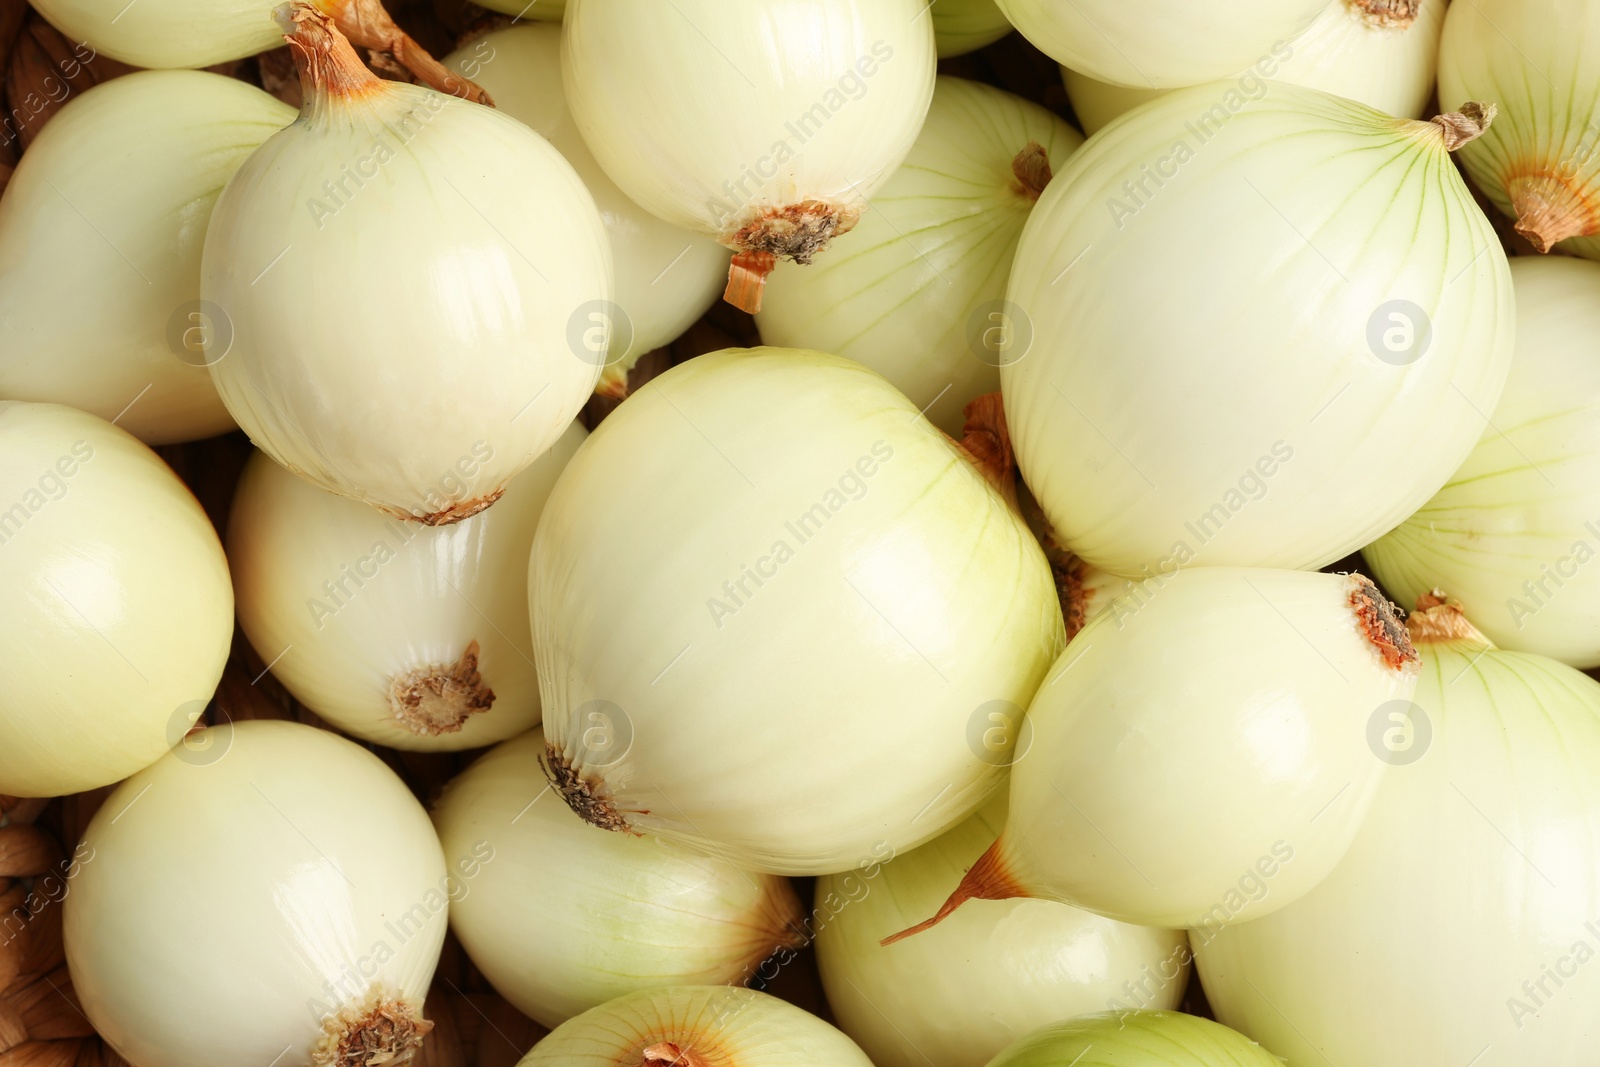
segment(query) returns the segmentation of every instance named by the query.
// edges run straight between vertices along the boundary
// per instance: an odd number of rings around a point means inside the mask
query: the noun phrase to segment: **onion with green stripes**
[[[1162,1011],[1105,1013],[1051,1025],[1016,1042],[989,1062],[988,1067],[1281,1067],[1281,1061],[1263,1048],[1223,1025],[1190,1015]]]

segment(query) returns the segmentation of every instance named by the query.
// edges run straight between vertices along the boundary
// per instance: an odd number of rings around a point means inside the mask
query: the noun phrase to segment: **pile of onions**
[[[205,370],[204,334],[226,326],[199,304],[201,252],[207,221],[218,192],[253,149],[294,119],[292,108],[237,79],[199,72],[151,71],[118,78],[69,101],[29,147],[0,205],[0,376],[0,394],[9,398],[64,403],[109,419],[151,445],[196,439],[231,430],[233,424]]]
[[[878,1067],[923,1067],[926,1049],[937,1049],[945,1067],[981,1067],[1013,1040],[1051,1021],[1118,1005],[1168,1009],[1177,1007],[1188,979],[1190,955],[1183,932],[1132,926],[1049,900],[978,901],[921,936],[884,948],[879,939],[926,916],[943,901],[949,889],[994,841],[1006,821],[1003,795],[949,832],[882,867],[874,878],[861,871],[830,875],[816,881],[817,960],[829,1003],[842,1029],[861,1045]]]
[[[1600,666],[1600,566],[1593,561],[1600,555],[1600,265],[1578,259],[1517,257],[1510,262],[1517,303],[1516,358],[1504,392],[1476,449],[1443,489],[1407,521],[1363,551],[1381,583],[1402,603],[1412,603],[1436,584],[1448,589],[1480,629],[1501,648],[1540,653],[1578,667]]]
[[[595,204],[571,166],[543,139],[506,115],[416,86],[375,78],[328,20],[303,3],[279,8],[301,75],[307,102],[298,121],[263,144],[233,176],[213,212],[204,248],[202,297],[221,308],[232,322],[232,350],[211,363],[212,377],[228,409],[257,446],[281,464],[325,489],[367,502],[398,518],[440,526],[491,506],[515,474],[556,442],[591,393],[601,368],[570,341],[574,320],[610,294],[609,249]]]
[[[473,961],[503,997],[540,1024],[551,1028],[614,997],[656,986],[742,983],[754,977],[764,960],[778,950],[799,948],[804,940],[799,899],[785,878],[746,872],[715,856],[703,856],[655,839],[608,833],[585,824],[550,790],[539,792],[545,736],[537,729],[493,749],[449,784],[435,808],[434,821],[449,865],[493,856],[466,893],[451,903],[450,923]]]
[[[1194,1016],[1165,1011],[1107,1012],[1053,1024],[1015,1043],[990,1062],[989,1067],[1281,1067],[1280,1059],[1225,1026]]]
[[[1449,150],[1482,131],[1494,109],[1471,106],[1428,122],[1394,119],[1351,101],[1292,85],[1262,82],[1254,100],[1230,82],[1174,92],[1137,110],[1084,145],[1050,184],[1024,227],[1007,298],[1032,325],[1027,358],[1001,361],[1001,378],[1019,466],[1064,545],[1097,567],[1126,576],[1162,575],[1192,565],[1308,568],[1338,560],[1400,523],[1443,485],[1474,445],[1510,368],[1514,313],[1508,268],[1500,243],[1450,160]]]
[[[246,467],[235,494],[228,537],[240,625],[259,656],[299,701],[334,726],[366,740],[400,749],[441,751],[481,747],[526,731],[540,720],[540,705],[526,600],[526,572],[535,530],[554,481],[587,435],[575,422],[551,449],[515,478],[495,508],[449,526],[432,528],[403,523],[361,503],[322,491],[256,452]]]
[[[208,728],[206,743],[180,747],[118,787],[91,822],[80,850],[85,856],[64,905],[65,945],[72,981],[89,1021],[128,1062],[169,1067],[286,1063],[319,1066],[407,1062],[430,1027],[421,1005],[445,938],[448,902],[468,872],[447,868],[425,812],[399,779],[374,755],[327,731],[285,721],[256,721]]]
[[[1044,108],[992,87],[952,77],[940,77],[925,124],[904,164],[877,194],[851,237],[807,270],[794,272],[768,295],[757,321],[765,343],[824,351],[854,359],[882,373],[946,432],[959,436],[968,401],[999,389],[998,337],[1012,326],[1001,303],[1022,226],[1046,184],[1083,140],[1080,134]]]
[[[1011,770],[1009,813],[1003,833],[929,922],[895,935],[891,942],[938,923],[966,900],[1036,897],[1070,903],[1109,917],[1148,926],[1209,928],[1269,914],[1312,890],[1336,866],[1367,812],[1385,765],[1370,752],[1362,728],[1379,707],[1409,699],[1417,680],[1416,658],[1394,608],[1361,576],[1226,568],[1199,568],[1141,586],[1138,610],[1097,615],[1068,645],[1027,711],[1032,742]]]
[[[1011,32],[1012,26],[994,0],[941,0],[929,6],[935,32],[938,57],[943,58],[961,55],[985,47]]]
[[[1495,206],[1516,221],[1514,228],[1543,253],[1556,246],[1595,260],[1600,255],[1600,135],[1600,11],[1583,0],[1549,0],[1533,4],[1514,0],[1478,0],[1453,5],[1445,24],[1439,59],[1439,100],[1450,108],[1469,98],[1497,101],[1501,118],[1487,136],[1461,154],[1467,173]]]
[[[620,397],[626,394],[627,373],[639,357],[676,339],[715,302],[724,282],[729,260],[728,251],[711,239],[667,223],[635,204],[609,179],[579,135],[568,110],[561,71],[559,25],[506,27],[464,46],[444,59],[447,66],[475,79],[494,95],[496,107],[546,138],[575,169],[596,201],[609,240],[616,279],[612,307],[587,308],[579,330],[580,337],[596,341],[591,360],[604,366],[598,391]]]
[[[1279,42],[1236,75],[1241,81],[1271,79],[1318,89],[1364,103],[1399,118],[1421,118],[1434,90],[1436,62],[1447,0],[1331,0],[1314,23],[1290,42]],[[1115,118],[1138,105],[1163,94],[1165,90],[1108,84],[1063,67],[1062,73],[1073,108],[1086,133],[1093,134]]]
[[[1220,1018],[1296,1064],[1331,1063],[1383,1067],[1476,1061],[1484,1067],[1576,1067],[1593,1062],[1594,1006],[1600,999],[1600,875],[1600,713],[1600,683],[1541,655],[1496,650],[1441,596],[1429,596],[1408,622],[1424,664],[1414,703],[1382,722],[1378,749],[1392,766],[1363,828],[1339,868],[1316,891],[1274,915],[1194,939],[1204,987]]]
[[[626,195],[667,222],[714,237],[735,252],[725,298],[748,311],[758,311],[766,277],[780,258],[806,264],[857,223],[869,199],[907,155],[928,108],[934,86],[935,40],[924,0],[813,0],[799,5],[783,0],[676,0],[669,4],[620,0],[571,0],[564,28],[562,67],[575,120],[594,156]]]
[[[839,357],[782,349],[724,350],[696,358],[651,381],[602,423],[556,484],[535,540],[529,588],[551,776],[570,805],[596,825],[686,841],[753,870],[813,875],[849,869],[930,839],[974,811],[1004,779],[1004,758],[980,745],[992,709],[1025,707],[1064,640],[1050,567],[1024,522],[968,456],[987,453],[996,485],[1010,483],[1002,427],[974,430],[964,453],[918,415],[917,407],[870,370]]]
[[[227,562],[212,526],[190,491],[153,452],[130,435],[94,416],[58,405],[0,402],[0,586],[7,590],[0,630],[0,794],[44,798],[109,785],[153,763],[183,736],[211,699],[229,652],[234,618]]]

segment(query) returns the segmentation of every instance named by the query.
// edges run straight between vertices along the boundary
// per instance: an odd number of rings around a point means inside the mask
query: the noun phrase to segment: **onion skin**
[[[1139,1011],[1106,1013],[1050,1025],[1014,1044],[990,1061],[989,1067],[1219,1067],[1279,1067],[1281,1061],[1265,1049],[1216,1022],[1176,1012]]]

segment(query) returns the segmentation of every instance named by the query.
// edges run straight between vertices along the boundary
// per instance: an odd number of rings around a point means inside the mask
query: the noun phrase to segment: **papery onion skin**
[[[863,1052],[833,1026],[793,1005],[764,993],[742,988],[703,986],[677,986],[625,995],[567,1021],[540,1041],[520,1062],[519,1067],[652,1067],[657,1063],[687,1067],[874,1067]],[[680,1058],[686,1050],[692,1050],[692,1059]]]
[[[987,1067],[1198,1067],[1278,1067],[1281,1061],[1267,1050],[1226,1027],[1209,1020],[1175,1012],[1140,1011],[1106,1013],[1051,1025],[1019,1041],[993,1059]]]
[[[969,461],[882,378],[857,363],[817,353],[755,348],[696,357],[655,379],[602,423],[557,483],[535,541],[529,586],[551,770],[569,800],[599,825],[654,833],[710,850],[750,869],[803,875],[850,869],[930,838],[973,811],[999,784],[1005,772],[967,737],[989,702],[1025,705],[1062,641],[1062,622],[1048,566],[1027,527]],[[635,551],[637,530],[667,553]],[[616,731],[616,743],[588,733],[592,725]]]
[[[1576,667],[1600,666],[1600,568],[1592,565],[1600,550],[1600,321],[1600,265],[1570,257],[1523,257],[1510,261],[1518,304],[1516,356],[1505,390],[1476,449],[1443,489],[1408,520],[1363,551],[1380,582],[1401,602],[1409,602],[1438,585],[1460,601],[1475,624],[1499,647],[1549,656]]]
[[[1274,42],[1290,39],[1313,22],[1327,0],[1219,0],[1203,5],[1186,0],[1157,0],[1133,5],[1116,0],[1077,0],[1071,4],[1052,0],[996,0],[1010,21],[1030,42],[1059,63],[1106,83],[1153,88],[1174,88],[1193,85],[1239,71],[1272,49]]]
[[[1600,936],[1600,788],[1592,769],[1600,760],[1600,683],[1540,655],[1492,650],[1481,639],[1418,642],[1424,666],[1414,705],[1381,724],[1395,759],[1361,832],[1337,870],[1311,894],[1272,916],[1224,929],[1212,939],[1192,934],[1206,991],[1220,1019],[1262,1041],[1295,1065],[1325,1063],[1389,1067],[1477,1061],[1481,1067],[1579,1067],[1592,1062],[1594,1006],[1600,1002],[1600,971],[1592,963]]]
[[[1012,31],[1011,25],[994,0],[941,0],[929,7],[935,31],[938,57],[946,58],[962,55],[990,45]]]
[[[1015,160],[1032,146],[1040,147],[1054,172],[1083,141],[1080,134],[1044,108],[987,85],[945,76],[939,78],[927,119],[907,160],[877,194],[851,236],[805,271],[793,271],[768,293],[756,321],[766,344],[828,351],[869,365],[926,410],[929,419],[946,432],[959,437],[968,401],[999,389],[998,355],[982,345],[983,332],[1008,328],[1000,303],[1023,224],[1041,190],[1023,186],[1014,172]]]
[[[614,997],[646,988],[686,984],[742,984],[775,950],[798,947],[803,938],[800,902],[786,878],[748,873],[715,856],[702,856],[653,838],[607,833],[587,825],[551,791],[529,804],[530,782],[537,790],[545,740],[537,729],[492,749],[448,785],[434,809],[434,822],[451,868],[488,848],[495,859],[450,908],[451,924],[474,963],[503,997],[543,1026],[553,1027]]]
[[[586,402],[601,368],[571,346],[571,322],[611,293],[609,246],[592,198],[573,169],[550,144],[507,115],[423,88],[374,78],[326,21],[301,4],[292,34],[321,73],[296,124],[267,141],[236,173],[217,204],[204,246],[202,295],[232,318],[234,347],[210,369],[225,404],[259,449],[324,489],[365,501],[398,518],[442,526],[490,506],[514,475],[552,445]]]
[[[156,455],[126,432],[83,412],[52,404],[0,402],[0,624],[0,793],[18,796],[56,796],[111,784],[158,760],[206,707],[222,674],[232,637],[233,601],[226,560],[213,527],[190,492]]]
[[[110,1045],[138,1067],[208,1067],[273,1061],[318,1066],[353,1062],[333,1057],[342,1010],[357,1019],[375,1004],[400,1021],[393,1039],[370,1049],[401,1051],[426,1032],[420,1011],[445,936],[448,897],[459,874],[448,870],[425,813],[400,780],[376,756],[333,734],[294,722],[254,721],[210,727],[117,788],[91,822],[79,851],[83,859],[64,902],[65,953],[82,1010]]]
[[[201,249],[210,212],[221,187],[256,146],[294,119],[294,109],[238,79],[200,72],[151,71],[118,78],[69,101],[30,146],[0,201],[0,293],[0,394],[10,399],[64,403],[110,420],[152,445],[209,437],[235,428],[205,369],[198,336],[217,327],[199,304]]]
[[[928,915],[1004,827],[1006,807],[1003,795],[943,835],[884,865],[873,879],[858,871],[818,879],[817,961],[829,1003],[842,1028],[866,1050],[878,1067],[915,1067],[926,1063],[924,1050],[937,1049],[944,1067],[981,1067],[1010,1042],[1049,1022],[1114,1006],[1177,1007],[1188,978],[1190,957],[1184,932],[1126,925],[1048,900],[975,901],[934,930],[885,948],[879,939]]]
[[[608,178],[580,136],[566,104],[561,69],[559,25],[521,25],[498,30],[458,49],[443,62],[481,85],[494,96],[496,107],[546,138],[575,169],[596,201],[609,238],[614,268],[615,291],[612,300],[622,314],[586,320],[583,328],[600,327],[611,337],[609,354],[595,354],[606,362],[600,389],[624,396],[626,374],[639,357],[676,339],[712,305],[721,293],[728,269],[728,250],[702,235],[667,224],[633,202]]]
[[[1319,91],[1266,81],[1254,100],[1234,81],[1175,92],[1138,110],[1088,142],[1050,184],[1026,224],[1007,298],[1031,322],[1032,346],[1023,359],[1002,361],[1002,384],[1019,466],[1065,546],[1099,568],[1129,577],[1161,576],[1192,565],[1314,568],[1341,558],[1394,527],[1443,485],[1480,435],[1510,366],[1515,309],[1504,250],[1449,159],[1442,124],[1402,121]]]
[[[539,515],[560,472],[587,435],[575,422],[550,450],[515,477],[495,508],[448,526],[431,528],[397,521],[361,503],[320,490],[256,452],[247,465],[235,493],[228,533],[240,624],[256,653],[298,700],[337,729],[388,747],[420,751],[452,751],[489,745],[525,731],[539,722],[540,708],[526,600],[526,567]],[[472,648],[468,673],[481,676],[469,688],[454,668]]]

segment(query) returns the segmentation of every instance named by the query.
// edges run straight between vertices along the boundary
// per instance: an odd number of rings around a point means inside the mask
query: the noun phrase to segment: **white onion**
[[[696,357],[655,379],[602,423],[556,484],[535,540],[529,586],[551,772],[570,804],[596,824],[681,840],[754,870],[820,874],[852,868],[930,838],[975,810],[1002,781],[1004,759],[979,745],[990,708],[1025,706],[1062,642],[1062,622],[1048,565],[1024,523],[975,466],[881,377],[853,362],[817,353],[755,348]]]
[[[1437,585],[1456,595],[1477,626],[1500,647],[1543,654],[1578,667],[1600,666],[1600,566],[1591,565],[1600,550],[1600,265],[1579,259],[1517,257],[1510,261],[1518,308],[1515,360],[1504,393],[1479,444],[1447,486],[1402,525],[1363,551],[1379,579],[1403,603],[1409,603]]]
[[[991,1061],[988,1067],[1280,1067],[1281,1061],[1267,1050],[1223,1026],[1209,1020],[1174,1012],[1140,1012],[1107,1013],[1050,1025],[1022,1039]]]
[[[519,19],[528,19],[540,21],[560,22],[564,16],[567,0],[488,0],[482,6],[494,11],[512,15]],[[501,102],[496,98],[496,106],[501,106]]]
[[[1255,918],[1286,906],[1315,887],[1337,864],[1367,812],[1385,766],[1370,753],[1363,730],[1379,708],[1409,698],[1417,683],[1417,658],[1393,607],[1361,576],[1222,568],[1199,568],[1144,583],[1128,605],[1096,616],[1068,645],[1029,708],[1011,777],[1009,813],[1004,832],[930,921],[895,936],[896,940],[936,924],[966,900],[1030,896],[1070,903],[1121,921],[1164,927],[1200,927]]]
[[[1470,451],[1500,393],[1510,362],[1514,312],[1505,253],[1449,158],[1448,148],[1482,128],[1493,108],[1425,123],[1396,119],[1328,94],[1280,83],[1240,81],[1180,90],[1145,106],[1089,141],[1053,180],[1025,225],[1007,297],[1031,326],[1032,347],[1020,358],[1002,357],[1001,378],[1019,466],[1065,546],[1095,566],[1129,577],[1164,574],[1192,564],[1308,568],[1335,561],[1393,528],[1437,490]]]
[[[1105,83],[1154,88],[1176,88],[1221,78],[1245,68],[1270,50],[1275,42],[1290,39],[1312,23],[1328,0],[1222,0],[1201,4],[1188,0],[1149,0],[1137,4],[1118,0],[997,0],[1002,11],[1029,41],[1059,63]]]
[[[618,998],[566,1022],[540,1041],[521,1062],[519,1067],[873,1067],[869,1060],[842,1032],[801,1009],[763,993],[745,989],[702,986],[679,986],[643,991]]]
[[[1374,724],[1375,751],[1394,764],[1359,835],[1341,864],[1317,890],[1277,914],[1194,938],[1204,986],[1219,1017],[1286,1057],[1289,1063],[1406,1067],[1426,1063],[1505,1067],[1579,1067],[1593,1062],[1595,1008],[1600,994],[1600,819],[1600,684],[1544,656],[1494,650],[1449,607],[1436,606],[1410,619],[1424,665],[1414,704]]]
[[[1268,52],[1256,58],[1244,73],[1331,92],[1402,118],[1422,118],[1434,89],[1436,62],[1447,0],[1331,0],[1312,24],[1292,40],[1275,43]],[[1063,67],[1062,72],[1072,106],[1086,133],[1092,134],[1115,118],[1165,91],[1157,89],[1107,84]]]
[[[433,818],[450,866],[487,851],[495,861],[451,907],[451,925],[476,966],[517,1009],[549,1028],[617,996],[655,986],[736,983],[751,978],[768,955],[802,941],[799,900],[786,878],[748,873],[716,857],[703,857],[659,840],[609,833],[587,825],[542,784],[543,732],[537,729],[493,749],[450,783],[436,806]]]
[[[928,6],[936,35],[937,53],[940,58],[958,56],[984,47],[1011,32],[1012,26],[994,0],[937,0]]]
[[[0,296],[0,395],[15,399],[65,403],[109,419],[152,445],[208,437],[234,427],[205,369],[199,338],[216,325],[199,302],[201,248],[210,211],[221,187],[256,146],[294,119],[290,107],[237,79],[199,72],[141,72],[106,83],[68,102],[31,145],[0,201]]]
[[[731,6],[723,0],[571,0],[564,28],[562,73],[577,126],[604,170],[630,198],[673,225],[711,235],[735,251],[726,297],[746,310],[758,311],[765,277],[779,257],[805,264],[856,223],[870,198],[908,153],[929,105],[934,83],[935,41],[923,0],[810,0],[750,0]]]
[[[0,637],[0,794],[49,797],[109,785],[154,762],[182,737],[210,700],[227,659],[232,633],[233,605],[226,560],[212,526],[190,491],[154,453],[125,432],[89,414],[57,405],[6,402],[0,408]]]
[[[324,489],[366,501],[399,518],[437,525],[459,520],[491,505],[513,476],[553,444],[581,408],[597,380],[600,358],[570,345],[571,325],[610,296],[609,253],[601,220],[579,177],[548,143],[508,116],[421,87],[374,78],[325,18],[299,3],[282,10],[306,85],[307,102],[297,123],[268,140],[235,174],[216,205],[204,250],[202,294],[231,318],[233,349],[210,367],[227,408],[261,450]]]
[[[1022,227],[1045,183],[1083,141],[1080,134],[1044,108],[992,87],[952,77],[940,77],[926,121],[908,158],[878,193],[851,237],[804,271],[791,272],[767,296],[757,322],[766,344],[821,350],[857,360],[882,373],[947,433],[959,435],[967,402],[999,389],[998,352],[984,340],[1008,326],[1001,302]]]
[[[926,916],[941,904],[950,888],[992,843],[1004,826],[1006,807],[1003,795],[940,837],[885,865],[874,881],[855,871],[818,879],[817,961],[830,1005],[842,1028],[867,1051],[877,1067],[923,1067],[928,1050],[936,1050],[944,1067],[981,1067],[1010,1042],[1046,1023],[1119,1005],[1175,1009],[1184,992],[1191,958],[1183,932],[1131,926],[1048,900],[977,901],[926,934],[885,948],[879,939]]]
[[[539,722],[540,706],[526,600],[526,569],[536,527],[554,481],[586,435],[575,422],[551,449],[515,478],[495,508],[450,526],[430,528],[399,522],[364,504],[324,492],[257,453],[249,460],[236,492],[227,536],[241,626],[260,657],[301,703],[336,727],[363,739],[395,748],[440,751],[481,747],[524,732]]]
[[[664,222],[635,204],[608,178],[580,136],[568,110],[561,72],[559,25],[509,26],[458,49],[444,60],[447,66],[472,78],[493,94],[497,108],[522,122],[550,141],[576,170],[597,203],[609,239],[615,271],[614,309],[595,310],[584,328],[597,327],[608,340],[607,351],[596,353],[595,362],[605,362],[600,389],[614,396],[626,395],[626,374],[640,356],[677,338],[716,301],[726,276],[729,252],[707,237]]]
[[[65,944],[72,980],[85,1014],[109,1045],[137,1067],[215,1067],[219,1064],[374,1064],[416,1048],[427,1031],[421,1006],[445,937],[448,900],[470,885],[472,873],[447,868],[425,813],[398,778],[376,756],[330,733],[291,722],[255,721],[209,728],[120,786],[100,809],[83,838],[87,855],[64,903]]]

